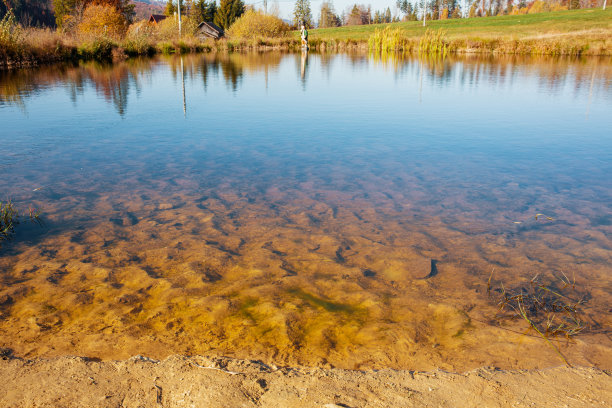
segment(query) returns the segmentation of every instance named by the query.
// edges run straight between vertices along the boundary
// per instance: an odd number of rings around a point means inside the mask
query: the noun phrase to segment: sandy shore
[[[276,407],[530,407],[612,407],[612,372],[595,368],[577,367],[573,368],[561,367],[539,370],[522,370],[506,371],[493,368],[482,368],[461,374],[445,372],[418,372],[402,370],[355,371],[338,369],[274,367],[260,362],[223,358],[172,356],[162,361],[158,361],[139,356],[123,361],[93,361],[79,357],[27,360],[5,356],[0,362],[0,406],[5,407],[248,407],[253,406]]]

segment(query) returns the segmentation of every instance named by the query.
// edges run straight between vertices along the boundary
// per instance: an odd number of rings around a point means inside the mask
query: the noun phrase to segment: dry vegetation
[[[281,38],[286,36],[290,27],[279,18],[272,15],[267,15],[257,11],[249,10],[244,14],[232,25],[228,31],[230,38],[250,39],[252,40],[270,38]]]

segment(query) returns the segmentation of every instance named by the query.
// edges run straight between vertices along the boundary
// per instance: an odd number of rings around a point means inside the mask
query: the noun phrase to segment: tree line
[[[245,3],[241,0],[221,0],[219,5],[213,0],[181,0],[181,11],[182,15],[193,18],[200,22],[204,21],[211,22],[224,29],[228,29],[239,17],[243,15],[246,10]],[[164,15],[171,16],[178,12],[177,0],[168,0],[165,8]]]
[[[0,20],[10,9],[22,26],[41,26],[62,28],[70,25],[70,20],[77,20],[90,5],[110,6],[118,10],[128,23],[132,23],[135,15],[134,9],[135,7],[131,0],[0,0]],[[192,17],[199,21],[211,21],[221,27],[226,29],[245,12],[246,7],[243,0],[221,0],[218,6],[216,0],[181,0],[181,10],[185,16]],[[169,16],[174,14],[177,10],[178,0],[169,0],[166,5],[165,14]]]
[[[422,19],[424,15],[427,20],[439,20],[443,19],[521,14],[600,7],[604,0],[426,0],[397,0],[392,10],[390,6],[385,9],[372,11],[371,6],[363,4],[354,4],[340,13],[336,12],[332,2],[327,0],[321,4],[318,22],[312,16],[310,6],[310,0],[297,0],[295,4],[293,19],[296,25],[303,21],[309,27],[320,27],[320,28],[397,22],[402,21],[413,21]]]
[[[425,16],[428,20],[532,13],[600,7],[604,0],[416,0],[397,0],[395,4],[381,10],[372,10],[370,5],[354,4],[340,13],[336,12],[332,2],[328,0],[322,2],[317,21],[312,16],[310,0],[297,0],[294,7],[293,20],[295,27],[304,21],[307,27],[335,27],[347,25],[375,24],[418,20]],[[89,5],[107,5],[118,9],[127,22],[131,23],[134,17],[134,6],[131,0],[0,0],[0,19],[11,9],[19,22],[24,26],[57,26],[61,28],[70,22],[71,18],[83,12]],[[214,0],[181,0],[181,12],[186,16],[190,16],[199,21],[211,21],[221,27],[226,29],[244,13],[247,7],[243,0],[220,0],[219,4]],[[165,15],[173,15],[177,10],[178,0],[168,0],[165,10]]]

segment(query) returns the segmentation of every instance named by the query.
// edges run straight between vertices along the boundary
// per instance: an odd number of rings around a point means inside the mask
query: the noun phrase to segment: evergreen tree
[[[196,19],[198,23],[203,21],[210,22],[214,20],[215,15],[217,11],[217,6],[215,0],[205,1],[207,0],[196,0],[194,7],[193,15]]]
[[[374,14],[373,21],[374,24],[378,24],[382,23],[382,18],[381,14],[377,9]]]
[[[168,16],[172,16],[177,10],[172,0],[168,0],[165,7],[164,12],[165,15]]]
[[[175,3],[179,1],[179,0],[168,0],[165,7],[164,14],[167,16],[171,16],[178,12],[178,8],[176,4]],[[180,0],[181,1],[181,14],[186,16],[188,14],[189,8],[188,10],[189,5],[185,6],[188,0]]]
[[[295,4],[294,11],[294,24],[299,27],[301,26],[302,22],[305,24],[306,28],[313,28],[313,21],[310,4],[310,0],[297,0]]]
[[[216,12],[214,19],[214,23],[225,30],[229,28],[233,23],[237,19],[244,13],[244,4],[242,0],[221,0],[220,5]]]

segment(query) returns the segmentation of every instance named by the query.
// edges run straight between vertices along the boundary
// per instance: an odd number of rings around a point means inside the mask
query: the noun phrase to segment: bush
[[[125,35],[127,28],[127,22],[122,14],[114,7],[106,5],[98,5],[94,4],[87,7],[83,14],[82,20],[78,26],[79,34],[90,35],[97,37],[109,37],[119,39]]]
[[[175,49],[173,44],[169,42],[160,42],[162,43],[158,43],[157,47],[162,54],[167,54],[165,55],[171,54],[175,52]]]
[[[112,60],[113,56],[113,52],[114,44],[110,40],[102,38],[98,38],[93,41],[89,43],[85,43],[79,46],[78,52],[80,57],[85,60],[92,59],[101,61],[106,60]]]
[[[157,26],[157,35],[159,39],[166,40],[172,40],[178,38],[178,18],[171,16],[160,22]],[[182,17],[181,32],[183,37],[189,37],[194,35],[197,31],[198,23],[195,18],[187,17]]]
[[[127,55],[131,56],[142,55],[151,55],[155,53],[155,49],[154,45],[156,40],[157,33],[155,28],[145,20],[131,25],[128,30],[125,40],[122,45]]]
[[[266,15],[257,11],[249,10],[236,20],[227,33],[230,37],[235,38],[252,39],[282,37],[286,35],[289,30],[289,26],[277,17],[270,15]]]
[[[11,52],[15,54],[19,53],[23,42],[22,28],[17,24],[16,19],[12,11],[9,11],[0,22],[0,50],[4,50],[4,52]]]

